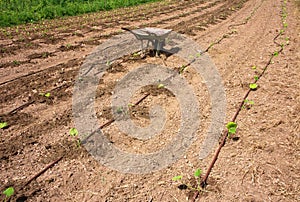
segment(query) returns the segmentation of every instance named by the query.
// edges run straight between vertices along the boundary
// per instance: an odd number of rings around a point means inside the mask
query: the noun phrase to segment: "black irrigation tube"
[[[0,83],[0,86],[13,82],[20,79],[28,77],[33,75],[38,74],[42,72],[45,72],[52,68],[54,68],[58,66],[61,66],[65,64],[69,64],[67,63],[70,62],[78,60],[78,58],[73,58],[67,61],[69,62],[66,63],[60,63],[54,66],[47,67],[47,68],[32,72],[28,73],[29,74],[22,75],[12,79],[5,81]],[[53,52],[52,53],[58,52],[57,50]],[[80,59],[79,60],[80,62]]]
[[[225,146],[228,135],[228,129],[227,129],[225,130],[224,130],[221,137],[221,141],[216,151],[205,175],[202,177],[201,182],[201,188],[203,188],[204,189],[207,185],[207,181],[210,174],[217,160],[222,148]],[[242,109],[245,100],[253,90],[249,88],[247,92],[245,94],[236,112],[231,120],[233,122],[235,122],[239,114]],[[268,68],[272,63],[273,58],[277,56],[273,53],[264,67],[262,72],[259,74],[258,79],[257,79],[252,83],[257,83],[260,79],[265,73]],[[276,45],[282,47],[277,51],[277,55],[280,54],[284,50],[283,46],[276,41],[282,34],[280,31],[273,39],[273,41]],[[247,23],[250,19],[253,16],[254,12],[251,12],[251,17],[247,19],[244,23],[240,23],[235,25],[230,26],[230,27],[243,25]],[[197,199],[200,193],[201,192],[197,190],[194,194],[192,201],[193,202]],[[261,4],[254,10],[256,11],[262,4],[265,0],[262,0]],[[210,45],[208,49],[205,49],[208,51],[211,46]]]
[[[25,103],[6,113],[2,114],[0,114],[0,118],[1,117],[9,115],[12,115],[25,108],[35,103],[36,101],[37,100],[33,99]],[[64,87],[66,86],[69,87],[71,86],[69,85],[74,83],[74,81],[71,81],[71,82],[63,84],[54,88],[51,89],[47,92],[52,92],[58,90],[59,90]]]
[[[25,184],[21,185],[21,188],[16,191],[19,192],[22,190],[34,180],[37,178],[50,168],[52,167],[60,161],[62,160],[65,154],[65,153],[48,165],[32,177],[28,180],[27,180]],[[100,129],[100,130],[111,125],[111,124],[115,122],[115,120],[116,119],[112,118],[100,126],[97,130],[93,132],[82,140],[81,143],[85,143],[83,142],[87,140],[86,139],[93,135]],[[34,100],[26,103],[7,113],[6,115],[9,115],[15,113],[20,110],[21,110],[35,102],[35,100]],[[150,93],[147,93],[139,99],[134,105],[138,105],[142,102],[149,96],[150,96]],[[57,87],[51,90],[57,90],[68,84],[64,84],[62,85]],[[195,60],[192,60],[192,61],[185,65],[185,67],[187,67],[191,65]],[[177,73],[175,73],[165,80],[167,81],[168,80],[177,74]],[[180,71],[178,72],[180,74],[181,73]],[[1,114],[0,117],[2,116]]]
[[[233,27],[235,27],[247,24],[248,22],[253,16],[256,12],[261,6],[265,0],[262,0],[260,4],[254,9],[253,10],[249,16],[242,22],[237,24],[229,25],[228,28],[229,29]]]

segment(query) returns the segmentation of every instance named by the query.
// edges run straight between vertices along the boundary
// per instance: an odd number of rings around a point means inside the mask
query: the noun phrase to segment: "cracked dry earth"
[[[38,23],[0,29],[0,121],[8,123],[9,127],[0,130],[0,191],[12,185],[17,192],[11,197],[10,201],[135,201],[157,201],[170,202],[191,200],[194,194],[192,190],[178,188],[179,184],[170,180],[177,175],[183,175],[185,183],[194,183],[193,173],[197,167],[206,172],[218,144],[207,158],[199,160],[199,150],[210,123],[211,106],[207,89],[202,79],[191,66],[185,69],[181,75],[195,88],[195,92],[200,104],[201,126],[196,135],[196,139],[182,158],[162,170],[146,174],[127,174],[116,171],[102,165],[97,161],[83,147],[78,147],[69,135],[70,128],[75,127],[72,115],[72,99],[74,83],[79,70],[85,59],[96,47],[112,37],[121,33],[121,27],[135,28],[152,27],[172,29],[196,41],[204,50],[209,47],[208,53],[222,77],[227,99],[226,123],[231,120],[255,76],[262,72],[272,55],[281,48],[273,41],[283,28],[283,12],[287,13],[285,31],[274,41],[285,44],[282,52],[272,59],[264,74],[258,81],[258,90],[250,92],[249,99],[255,104],[244,107],[237,118],[238,129],[235,138],[229,138],[210,174],[206,190],[200,193],[196,201],[300,201],[300,165],[299,161],[300,135],[300,91],[299,16],[300,0],[203,0],[165,1],[105,12],[45,21]],[[149,93],[148,97],[130,110],[131,117],[136,124],[146,127],[149,123],[149,110],[153,104],[160,104],[166,111],[167,121],[162,132],[153,139],[145,141],[138,141],[120,132],[114,123],[103,128],[104,133],[116,147],[126,151],[143,154],[158,151],[168,144],[172,144],[172,138],[176,134],[180,120],[176,98],[170,91],[146,86],[133,97],[133,101],[145,93]],[[153,57],[149,54],[144,57],[127,56],[107,70],[99,84],[96,97],[96,108],[99,125],[104,124],[112,118],[110,99],[117,81],[143,63],[153,63],[166,66],[176,70],[186,63],[173,55],[167,56],[162,53],[161,58]],[[46,166],[59,159],[57,163],[25,186],[26,182]],[[50,97],[39,95],[50,91]]]

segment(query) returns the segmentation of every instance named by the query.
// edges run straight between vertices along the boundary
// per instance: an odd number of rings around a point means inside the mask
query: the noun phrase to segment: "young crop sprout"
[[[236,133],[237,127],[237,123],[233,122],[228,122],[230,123],[227,123],[226,127],[228,130],[228,136],[230,139],[230,136]]]
[[[5,196],[4,202],[10,201],[8,200],[14,193],[14,188],[12,187],[10,187],[8,188],[7,189],[3,191],[3,193]]]
[[[279,54],[278,50],[277,52],[276,50],[273,54],[274,56],[278,56]]]
[[[246,99],[244,100],[243,109],[249,109],[254,105],[254,101]]]
[[[256,83],[252,83],[250,84],[249,85],[250,89],[252,90],[256,90],[258,86]]]
[[[198,168],[198,169],[195,170],[194,175],[197,184],[193,186],[191,184],[185,183],[179,185],[178,188],[181,189],[189,189],[195,191],[204,191],[201,187],[201,178],[202,170]],[[172,178],[172,182],[173,181],[177,182],[182,180],[183,178],[183,176],[181,175],[177,175],[179,176],[175,176]]]
[[[183,72],[186,68],[186,66],[184,65],[182,65],[179,70],[179,74],[182,74]]]
[[[77,147],[80,147],[81,143],[81,141],[78,136],[78,130],[75,128],[71,128],[69,132],[69,135],[73,138],[75,142]]]
[[[162,83],[158,84],[157,88],[158,86],[159,90],[160,88],[164,88],[165,87],[164,84],[160,84]]]
[[[39,93],[40,96],[45,96],[43,97],[49,98],[51,95],[52,94],[48,92],[46,93]]]
[[[134,107],[136,105],[132,103],[130,103],[129,102],[128,107]]]
[[[106,66],[109,67],[110,67],[111,63],[112,62],[108,60],[106,63]]]
[[[8,123],[6,122],[0,122],[0,129],[4,129],[8,127]]]
[[[48,92],[47,94],[46,92],[44,96],[48,98],[52,95]]]
[[[124,107],[118,107],[116,111],[119,115],[120,114],[124,111],[123,108]]]

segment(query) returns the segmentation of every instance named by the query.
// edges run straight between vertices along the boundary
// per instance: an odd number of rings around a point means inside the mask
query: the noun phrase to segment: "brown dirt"
[[[202,131],[198,132],[199,138],[192,145],[184,157],[168,167],[160,171],[142,175],[124,174],[105,167],[98,162],[82,147],[78,147],[68,133],[70,128],[74,127],[72,115],[72,95],[75,77],[86,56],[100,44],[109,38],[120,33],[121,27],[135,28],[148,26],[172,29],[177,32],[185,34],[196,41],[205,49],[218,40],[208,51],[222,77],[227,97],[227,122],[232,118],[255,75],[261,72],[274,52],[280,49],[273,40],[282,28],[282,6],[285,1],[275,0],[200,0],[166,1],[112,11],[46,21],[39,23],[1,29],[0,36],[0,121],[7,121],[10,127],[0,130],[0,192],[9,186],[14,186],[18,192],[10,199],[14,201],[184,201],[192,198],[193,192],[189,190],[182,190],[171,180],[173,176],[183,174],[187,182],[193,183],[193,173],[196,168],[201,168],[205,174],[213,155],[199,161],[198,151],[209,123],[210,113],[209,95],[200,77],[195,74],[193,68],[187,68],[182,75],[194,86],[198,86],[195,91],[201,105],[201,123]],[[287,0],[287,29],[276,41],[283,43],[289,37],[289,43],[278,56],[274,58],[262,78],[258,81],[259,87],[256,91],[251,92],[248,99],[254,101],[254,105],[242,110],[237,118],[238,128],[237,138],[228,140],[221,152],[209,178],[206,192],[201,193],[196,201],[300,201],[300,163],[299,159],[300,137],[300,102],[299,5],[299,0]],[[180,119],[177,100],[171,92],[146,86],[131,99],[133,103],[146,92],[151,94],[141,103],[131,108],[129,112],[135,123],[143,126],[149,124],[149,108],[156,103],[166,109],[167,122],[162,133],[148,141],[135,140],[121,133],[114,124],[104,128],[105,135],[118,147],[128,152],[145,153],[156,151],[170,143],[177,130]],[[117,80],[142,63],[154,63],[177,69],[185,63],[173,56],[162,59],[148,55],[142,58],[126,57],[118,64],[112,65],[99,84],[97,92],[97,114],[100,124],[104,124],[111,119],[110,98]],[[63,159],[27,185],[23,186],[30,178],[63,155]],[[47,98],[39,93],[51,92],[51,96]],[[256,64],[257,70],[251,69]]]

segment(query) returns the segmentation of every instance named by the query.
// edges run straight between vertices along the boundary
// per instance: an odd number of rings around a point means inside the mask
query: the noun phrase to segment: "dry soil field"
[[[66,18],[2,29],[0,35],[0,122],[7,122],[8,126],[0,130],[0,185],[1,191],[12,185],[17,192],[9,199],[13,201],[98,201],[116,202],[131,201],[152,202],[198,201],[300,201],[300,114],[300,68],[299,37],[300,29],[299,0],[165,0],[160,2],[106,12]],[[184,175],[183,183],[195,183],[193,175],[195,169],[202,168],[204,177],[219,145],[214,146],[213,152],[206,158],[199,160],[199,150],[210,121],[211,104],[205,84],[194,71],[192,66],[186,68],[181,74],[192,85],[197,86],[195,93],[200,103],[201,117],[201,128],[197,132],[197,138],[181,159],[161,170],[144,174],[127,174],[105,167],[91,156],[84,146],[77,146],[68,131],[75,126],[72,111],[72,98],[75,79],[86,57],[99,45],[122,32],[121,27],[131,28],[154,27],[171,29],[196,41],[211,58],[219,72],[225,89],[227,104],[225,125],[233,118],[256,75],[262,75],[257,82],[258,88],[250,92],[247,98],[255,103],[248,102],[240,111],[236,119],[238,129],[236,134],[228,138],[208,178],[206,188],[197,195],[194,190],[186,189],[177,182],[172,181],[173,176]],[[103,131],[111,143],[125,151],[144,154],[154,152],[171,143],[180,120],[176,98],[170,91],[146,85],[133,99],[133,103],[146,93],[150,94],[130,109],[130,114],[135,123],[145,126],[149,123],[149,108],[154,104],[160,104],[166,111],[167,121],[162,133],[150,140],[144,141],[136,140],[120,133],[114,122],[103,126]],[[149,51],[144,57],[137,54],[126,56],[116,63],[110,65],[99,84],[96,97],[98,125],[103,125],[112,119],[110,100],[117,81],[140,64],[149,63],[160,64],[172,69],[178,69],[186,64],[175,56],[162,53],[160,58],[152,56]],[[42,93],[51,93],[48,98]]]

